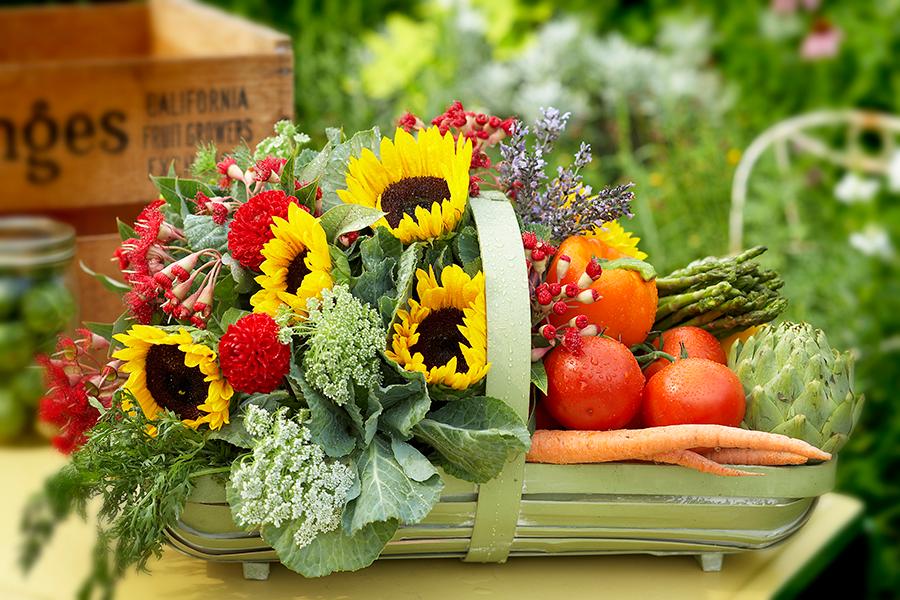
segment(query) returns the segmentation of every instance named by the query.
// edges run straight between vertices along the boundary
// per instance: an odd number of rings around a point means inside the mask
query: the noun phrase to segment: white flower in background
[[[887,231],[875,224],[869,224],[862,231],[851,234],[849,240],[851,246],[862,253],[868,256],[874,256],[886,259],[892,258],[894,254],[894,249]]]
[[[835,186],[834,195],[839,201],[845,204],[851,204],[868,202],[872,200],[879,191],[880,184],[877,179],[862,177],[852,172],[847,172]]]
[[[304,423],[308,416],[308,411],[302,411],[294,418],[288,417],[286,406],[273,413],[251,404],[244,415],[244,424],[249,434],[256,439],[251,455],[245,458],[233,468],[230,483],[237,500],[231,503],[235,523],[246,528],[259,528],[266,525],[278,527],[285,523],[300,522],[294,536],[294,541],[300,549],[313,541],[319,534],[335,530],[340,525],[342,511],[355,478],[353,470],[341,462],[327,458],[322,448],[312,441],[310,431]]]
[[[887,181],[888,189],[892,192],[900,192],[900,150],[896,150],[892,156],[889,162],[887,170]]]

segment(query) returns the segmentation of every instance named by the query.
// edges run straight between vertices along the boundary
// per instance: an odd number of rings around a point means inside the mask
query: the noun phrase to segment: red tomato
[[[743,387],[737,376],[725,365],[702,358],[688,358],[671,363],[650,379],[644,389],[641,411],[643,424],[648,427],[681,424],[717,424],[729,426],[739,426],[744,416],[746,405]]]
[[[641,392],[645,381],[637,361],[626,346],[608,337],[585,337],[582,351],[576,354],[560,346],[551,351],[544,360],[548,378],[548,393],[544,401],[544,406],[553,418],[567,428],[583,430],[602,430],[622,428],[632,420],[640,408]]]
[[[689,358],[704,358],[722,364],[727,364],[727,359],[720,343],[712,334],[698,327],[683,326],[674,328],[663,333],[663,345],[662,350],[678,359],[681,357],[681,344],[683,344]],[[668,359],[661,358],[648,365],[644,370],[645,378],[649,381],[655,374],[671,363]],[[655,344],[658,348],[658,339]]]

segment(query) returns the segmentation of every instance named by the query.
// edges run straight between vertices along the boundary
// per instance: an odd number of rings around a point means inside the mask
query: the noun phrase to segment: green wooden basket
[[[719,570],[725,553],[768,547],[783,540],[804,525],[815,505],[817,497],[833,489],[836,460],[811,466],[742,467],[765,477],[729,478],[697,472],[679,466],[630,463],[583,465],[526,464],[524,453],[512,458],[498,478],[480,486],[442,474],[445,484],[441,500],[421,524],[401,527],[382,553],[382,558],[460,557],[473,562],[503,562],[510,556],[619,554],[634,553],[697,555],[704,570]],[[487,394],[504,400],[526,419],[528,414],[530,375],[530,333],[524,325],[530,318],[525,261],[517,222],[510,203],[475,197],[471,202],[479,233],[486,284],[489,361],[493,364],[487,379]],[[206,560],[243,563],[245,577],[266,578],[269,564],[279,559],[257,533],[244,532],[233,523],[222,482],[200,478],[177,526],[166,531],[171,544],[183,552]]]

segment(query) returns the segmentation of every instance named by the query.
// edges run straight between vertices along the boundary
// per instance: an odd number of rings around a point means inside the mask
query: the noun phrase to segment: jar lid
[[[75,253],[75,229],[69,225],[46,217],[32,216],[11,216],[9,217],[0,217],[0,269],[23,269],[62,266],[70,262]]]

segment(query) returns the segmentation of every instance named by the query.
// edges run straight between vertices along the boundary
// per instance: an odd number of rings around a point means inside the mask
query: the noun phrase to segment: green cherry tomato
[[[76,308],[75,301],[72,295],[63,284],[52,282],[47,282],[34,287],[23,296],[21,304],[21,311],[28,328],[37,333],[44,334],[52,334],[63,330],[75,314]]]

